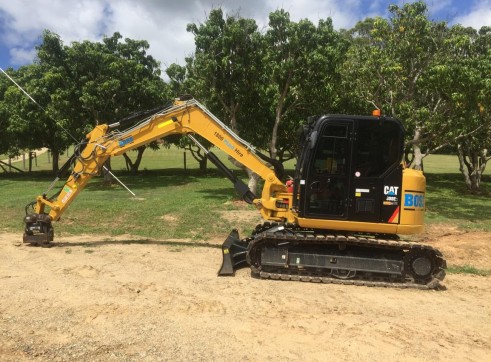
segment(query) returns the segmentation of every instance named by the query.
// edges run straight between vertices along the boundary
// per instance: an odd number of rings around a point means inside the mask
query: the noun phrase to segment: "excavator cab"
[[[403,128],[399,121],[392,118],[328,115],[319,117],[306,128],[303,136],[294,183],[296,185],[293,206],[300,218],[339,220],[378,223],[388,223],[399,205],[402,187]],[[386,186],[390,189],[390,198],[387,191]]]

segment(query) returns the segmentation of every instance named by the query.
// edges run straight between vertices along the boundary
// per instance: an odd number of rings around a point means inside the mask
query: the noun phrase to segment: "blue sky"
[[[194,47],[192,35],[186,32],[186,24],[203,22],[210,10],[219,6],[223,8],[226,12],[256,19],[260,26],[266,26],[269,12],[282,8],[290,12],[292,20],[307,18],[316,23],[321,18],[331,17],[336,28],[350,28],[358,21],[367,17],[380,16],[387,17],[387,6],[392,3],[399,5],[414,1],[387,0],[226,0],[83,0],[0,0],[0,67],[5,69],[31,63],[35,56],[35,45],[39,42],[43,29],[48,29],[60,35],[65,44],[75,41],[87,40],[98,41],[105,35],[111,35],[117,30],[125,37],[148,40],[150,44],[149,53],[161,62],[163,70],[173,62],[183,64],[185,56],[192,54]],[[444,20],[451,24],[458,23],[478,29],[484,25],[491,25],[491,0],[427,0],[431,18],[435,20]]]

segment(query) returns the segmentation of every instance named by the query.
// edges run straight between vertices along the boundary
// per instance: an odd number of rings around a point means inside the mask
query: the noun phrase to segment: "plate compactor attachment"
[[[47,214],[30,214],[25,216],[24,220],[25,226],[25,231],[23,237],[23,242],[26,243],[37,246],[49,246],[51,241],[53,241],[54,231],[51,222],[51,217]]]

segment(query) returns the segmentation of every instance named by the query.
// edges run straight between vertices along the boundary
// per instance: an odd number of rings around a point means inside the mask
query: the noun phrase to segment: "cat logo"
[[[398,192],[399,187],[397,186],[384,186],[384,194],[387,195],[396,196]]]

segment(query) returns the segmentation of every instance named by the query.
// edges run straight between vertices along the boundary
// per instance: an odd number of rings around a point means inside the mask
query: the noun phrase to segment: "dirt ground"
[[[489,361],[491,354],[491,277],[451,274],[443,281],[447,289],[440,291],[425,291],[273,281],[252,279],[247,269],[239,270],[235,277],[218,278],[216,274],[221,262],[221,251],[213,245],[184,246],[182,241],[148,241],[129,236],[110,238],[103,236],[59,237],[53,248],[33,248],[20,243],[20,234],[0,233],[0,361],[42,360],[59,361],[194,360],[261,361],[265,360],[340,361]],[[471,264],[480,268],[491,269],[491,233],[462,233],[444,226],[433,228],[424,235],[424,240],[440,248],[450,265]],[[213,243],[220,244],[218,237]]]

